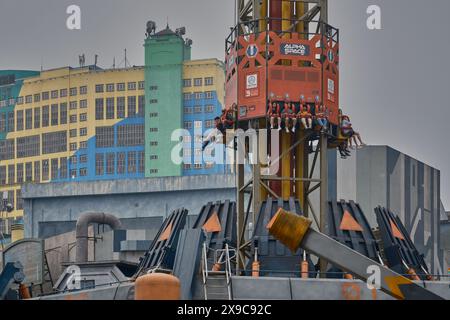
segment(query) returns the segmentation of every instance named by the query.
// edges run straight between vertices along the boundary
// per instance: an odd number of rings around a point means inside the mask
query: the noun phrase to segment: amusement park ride
[[[226,97],[225,104],[227,109],[237,109],[235,129],[255,129],[258,133],[258,151],[251,155],[253,162],[252,178],[248,181],[244,181],[244,164],[238,153],[236,161],[237,189],[237,229],[240,235],[238,269],[244,266],[245,252],[249,243],[244,241],[245,221],[251,207],[258,213],[262,201],[269,196],[286,200],[293,196],[300,201],[305,217],[311,213],[320,230],[324,232],[326,228],[326,212],[328,197],[328,149],[335,149],[342,140],[339,128],[339,31],[328,24],[327,9],[327,0],[292,1],[276,0],[263,1],[257,0],[238,0],[236,17],[237,23],[226,41]],[[282,110],[288,107],[296,114],[306,107],[313,118],[321,106],[327,111],[328,125],[327,131],[317,125],[307,129],[297,120],[298,130],[275,130],[271,128],[269,115],[274,104]],[[310,196],[317,189],[320,193],[320,218],[316,214],[317,210],[313,206]],[[288,115],[279,121],[278,126],[290,126]],[[314,171],[319,162],[321,178],[313,179]],[[252,151],[249,147],[240,145],[237,150],[247,150],[246,159]],[[245,193],[250,193],[251,206],[244,203]],[[309,163],[309,153],[314,153],[313,162]],[[318,144],[314,151],[312,147],[314,140]],[[322,271],[326,266],[322,263]]]

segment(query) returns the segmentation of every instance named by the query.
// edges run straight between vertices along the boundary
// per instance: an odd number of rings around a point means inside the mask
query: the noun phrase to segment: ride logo
[[[280,49],[281,54],[286,55],[307,56],[311,55],[310,54],[310,46],[302,44],[284,43],[282,43]]]

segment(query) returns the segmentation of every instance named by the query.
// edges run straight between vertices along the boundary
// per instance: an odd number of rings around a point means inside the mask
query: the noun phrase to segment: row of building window
[[[126,117],[130,118],[135,117],[144,117],[145,99],[145,95],[137,96],[128,96],[126,100],[125,97],[110,98],[102,99],[104,98],[99,98],[95,100],[95,114],[96,120],[113,119],[122,119]]]
[[[205,112],[206,113],[211,113],[215,111],[215,106],[213,105],[208,105],[203,108],[204,107],[200,105],[196,105],[198,106],[190,107],[185,106],[184,109],[184,113],[186,114],[201,113]]]
[[[16,98],[9,98],[9,99],[0,101],[0,107],[5,107],[8,105],[13,105],[16,103],[19,105],[24,104],[37,103],[41,101],[46,101],[52,99],[64,98],[68,96],[73,97],[78,95],[78,92],[81,95],[86,95],[88,92],[88,86],[82,86],[80,87],[73,87],[68,89],[66,88],[58,90],[47,91],[31,95],[21,96]],[[141,90],[145,89],[145,81],[141,81],[137,82],[120,83],[98,84],[95,85],[95,93],[112,92],[116,91],[121,92],[128,90],[128,91]]]
[[[108,92],[112,92],[116,91],[121,92],[125,91],[127,88],[129,91],[133,91],[137,89],[142,90],[146,89],[145,88],[145,84],[144,80],[139,82],[117,83],[99,84],[95,85],[95,92],[98,93]]]
[[[204,168],[206,169],[210,169],[214,167],[214,163],[209,163],[210,162],[204,164],[183,164],[183,168],[186,170],[196,169],[200,169]]]
[[[214,78],[212,77],[206,77],[205,79],[201,78],[187,79],[183,79],[183,86],[186,87],[192,87],[193,84],[196,87],[203,86],[203,85],[207,86],[211,86],[214,85]]]
[[[197,129],[201,129],[203,125],[203,122],[201,121],[184,121],[184,129],[192,129],[193,127]],[[206,120],[205,123],[205,128],[213,128],[214,126],[214,120],[210,119],[212,120]]]
[[[67,131],[57,131],[59,132],[45,133],[41,135],[37,135],[15,138],[17,139],[10,139],[0,140],[0,161],[7,160],[18,159],[38,156],[42,154],[49,154],[63,152],[67,152]],[[78,150],[78,146],[77,142],[69,142],[69,150],[74,151]],[[81,137],[87,136],[87,128],[80,128],[79,131]],[[87,149],[87,141],[81,141],[79,145],[79,149]],[[76,129],[69,131],[69,136],[72,137],[76,134]]]
[[[77,164],[72,162],[73,157],[70,159],[71,163],[69,169],[68,158],[62,157],[63,158],[46,159],[46,160],[22,163],[5,166],[0,166],[0,186],[18,184],[26,182],[34,182],[38,183],[44,181],[62,179],[66,179],[77,175],[77,169],[72,167]],[[79,176],[87,176],[87,168],[80,168]],[[80,163],[87,163],[87,154],[84,160],[80,155]]]
[[[117,130],[112,126],[96,127],[96,148],[108,148],[116,146],[121,147],[140,146],[144,145],[145,136],[144,131],[145,127],[144,124],[128,124],[117,126]]]
[[[98,176],[119,174],[119,175],[128,173],[129,174],[144,173],[145,163],[145,151],[131,151],[126,153],[124,152],[112,153],[95,153],[95,175]]]
[[[214,91],[207,91],[205,92],[184,93],[183,95],[183,99],[186,101],[196,99],[196,100],[207,99],[213,99],[214,97]]]
[[[10,132],[28,130],[37,129],[52,126],[64,125],[68,123],[87,122],[87,113],[82,113],[68,116],[67,103],[62,103],[60,104],[53,104],[50,106],[37,107],[33,109],[19,110],[15,113],[13,111],[6,113],[0,113],[0,132]]]

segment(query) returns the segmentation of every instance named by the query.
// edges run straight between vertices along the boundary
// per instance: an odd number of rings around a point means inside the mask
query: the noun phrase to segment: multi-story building
[[[224,70],[222,62],[212,59],[195,61],[190,59],[191,41],[185,41],[181,35],[168,28],[147,38],[145,44],[146,55],[145,66],[119,69],[102,69],[96,66],[89,66],[77,68],[66,67],[38,72],[32,71],[0,71],[0,191],[4,193],[15,209],[7,215],[10,219],[23,217],[21,185],[25,183],[38,183],[122,179],[224,173],[224,166],[201,161],[195,164],[186,157],[197,152],[193,146],[195,141],[201,143],[201,138],[194,136],[194,129],[205,130],[213,126],[214,118],[221,114],[224,96]],[[174,130],[185,128],[191,133],[192,139],[186,134],[182,152],[186,163],[173,163],[170,152],[177,143],[171,139]],[[187,141],[192,141],[190,150]]]

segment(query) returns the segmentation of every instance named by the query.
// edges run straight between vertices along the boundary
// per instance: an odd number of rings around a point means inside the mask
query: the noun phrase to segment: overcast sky
[[[341,105],[351,115],[353,123],[369,144],[389,145],[441,170],[441,195],[446,208],[450,209],[450,132],[447,122],[450,117],[449,95],[450,73],[450,0],[329,0],[329,19],[331,24],[341,29],[341,46]],[[78,55],[85,52],[88,65],[93,62],[95,53],[99,55],[99,65],[106,68],[111,67],[115,56],[117,65],[123,60],[123,49],[127,49],[128,59],[132,65],[143,65],[143,45],[146,21],[151,20],[157,21],[158,29],[165,27],[167,20],[173,29],[182,26],[187,27],[187,37],[194,39],[193,58],[204,58],[215,57],[224,59],[224,40],[234,20],[233,16],[234,0],[4,0],[0,0],[0,69],[40,69],[41,65],[46,69],[69,65],[74,66],[78,65]],[[366,10],[369,4],[380,5],[382,12],[382,30],[371,31],[366,28]],[[66,8],[72,4],[80,5],[82,14],[81,31],[69,31],[66,27]]]

